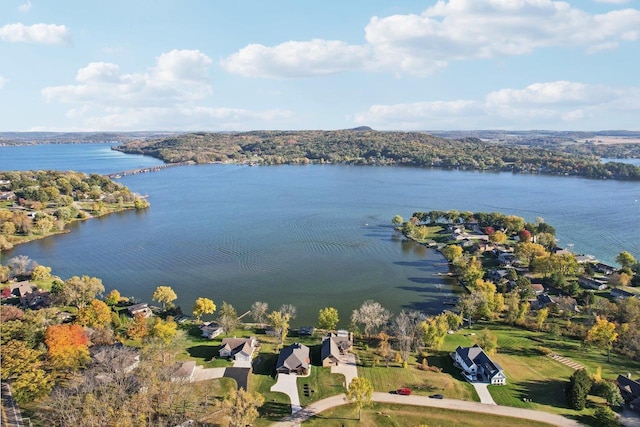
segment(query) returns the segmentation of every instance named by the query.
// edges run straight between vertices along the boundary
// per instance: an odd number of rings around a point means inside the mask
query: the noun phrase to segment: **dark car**
[[[445,397],[441,394],[435,394],[428,396],[431,398],[438,399],[442,399]]]
[[[410,395],[411,393],[411,389],[409,388],[401,388],[397,390],[396,393],[400,395]]]

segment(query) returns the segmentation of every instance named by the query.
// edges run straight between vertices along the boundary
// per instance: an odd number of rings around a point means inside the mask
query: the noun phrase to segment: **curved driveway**
[[[573,420],[559,415],[539,411],[496,405],[490,405],[474,402],[451,399],[432,399],[425,396],[404,396],[386,393],[374,392],[372,400],[376,402],[435,407],[445,409],[482,413],[528,419],[563,427],[581,427],[582,425]],[[325,410],[348,403],[345,395],[341,394],[314,403],[282,421],[272,424],[272,427],[287,427],[298,426],[304,421]]]

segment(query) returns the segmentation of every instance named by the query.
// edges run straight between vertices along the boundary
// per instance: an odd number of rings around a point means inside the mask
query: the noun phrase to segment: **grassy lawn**
[[[307,377],[298,378],[297,385],[301,404],[303,407],[322,399],[345,392],[344,383],[345,379],[344,375],[338,374],[332,374],[329,367],[312,366],[310,375]],[[304,384],[308,384],[310,391],[309,396],[305,396],[304,389]]]
[[[442,426],[476,426],[480,427],[493,426],[520,426],[524,427],[549,426],[548,424],[522,419],[496,416],[488,414],[476,414],[467,412],[436,408],[375,403],[370,407],[362,409],[361,421],[357,421],[358,415],[354,406],[350,405],[340,406],[324,412],[304,423],[305,426],[339,427],[358,426],[386,426],[409,427],[427,425],[431,427]]]
[[[501,365],[507,376],[507,386],[490,386],[489,390],[497,404],[546,411],[567,416],[588,424],[593,424],[593,407],[602,402],[598,397],[590,396],[590,407],[582,411],[572,410],[566,407],[564,389],[569,377],[573,374],[574,370],[542,354],[537,349],[538,345],[546,347],[585,366],[590,373],[595,373],[597,367],[601,366],[603,379],[615,379],[620,372],[640,372],[638,363],[612,354],[612,363],[607,363],[605,354],[594,349],[585,350],[580,342],[566,337],[553,337],[546,333],[530,331],[498,323],[485,323],[476,325],[470,330],[465,328],[447,337],[445,344],[447,350],[454,351],[457,346],[469,346],[474,344],[474,337],[470,333],[477,333],[486,326],[498,337],[498,353],[491,357]],[[524,402],[524,398],[532,400]]]
[[[442,372],[425,371],[417,369],[417,361],[415,356],[410,356],[407,368],[403,368],[399,363],[390,363],[388,368],[384,362],[377,365],[372,361],[372,350],[365,350],[360,347],[356,352],[359,359],[358,376],[369,379],[374,386],[374,390],[382,392],[389,392],[402,387],[410,387],[414,393],[425,395],[436,393],[440,393],[450,398],[474,401],[479,401],[479,398],[471,385],[464,381],[458,371],[454,368],[451,360],[446,352],[440,352],[427,357],[429,366],[436,366],[442,369]]]

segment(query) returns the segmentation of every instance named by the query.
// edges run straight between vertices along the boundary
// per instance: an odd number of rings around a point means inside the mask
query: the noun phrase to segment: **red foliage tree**
[[[518,232],[519,239],[522,243],[523,242],[527,243],[531,241],[531,236],[532,238],[530,231],[529,231],[525,229],[523,229]]]

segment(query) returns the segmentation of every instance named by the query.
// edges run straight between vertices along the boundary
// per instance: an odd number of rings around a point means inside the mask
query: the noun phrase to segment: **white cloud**
[[[597,3],[618,4],[616,5],[625,4],[626,4],[630,2],[630,0],[593,0]]]
[[[476,100],[435,101],[388,105],[374,105],[366,111],[355,115],[355,124],[371,126],[378,129],[411,129],[415,130],[436,129],[483,129],[494,128],[517,129],[533,128],[544,129],[591,129],[598,128],[598,123],[615,123],[618,119],[622,129],[627,127],[640,113],[640,86],[636,87],[617,88],[601,85],[591,85],[577,82],[558,81],[552,82],[534,83],[522,89],[503,89],[491,92],[485,95],[484,99]]]
[[[197,50],[173,50],[157,56],[156,63],[145,72],[123,73],[117,64],[105,62],[93,62],[78,70],[75,77],[76,84],[43,88],[41,93],[48,102],[58,102],[73,105],[67,112],[67,118],[83,124],[79,129],[90,130],[138,130],[142,129],[179,130],[191,129],[214,130],[244,129],[262,124],[266,127],[292,116],[292,112],[281,110],[253,111],[242,109],[206,107],[198,104],[206,99],[213,93],[208,71],[212,62],[208,56]]]
[[[101,62],[91,63],[77,72],[75,85],[58,86],[43,88],[42,93],[46,100],[67,103],[88,103],[101,106],[126,105],[149,106],[164,102],[173,103],[188,102],[204,98],[213,92],[208,76],[211,59],[198,50],[174,50],[158,56],[155,67],[144,73],[122,74],[117,64]]]
[[[576,8],[565,2],[548,0],[440,0],[433,6],[428,8],[421,14],[394,15],[385,17],[373,17],[365,28],[366,45],[352,45],[339,41],[314,40],[308,41],[291,41],[271,47],[254,44],[245,47],[222,61],[223,67],[230,72],[253,77],[299,77],[335,73],[346,70],[377,68],[418,75],[428,75],[446,66],[451,61],[492,58],[528,54],[536,50],[553,47],[568,48],[583,48],[591,53],[616,47],[619,42],[640,40],[640,10],[634,9],[615,10],[602,14],[592,14]]]
[[[45,24],[41,23],[28,26],[21,23],[5,24],[0,29],[0,40],[7,42],[16,43],[20,42],[25,43],[51,44],[56,45],[68,44],[71,38],[69,29],[65,25]]]
[[[370,60],[371,54],[370,48],[366,46],[349,45],[343,42],[314,39],[315,40],[301,42],[291,41],[272,47],[256,44],[249,45],[222,61],[221,64],[227,71],[245,76],[260,77],[299,77],[331,74],[347,70],[363,67]]]
[[[20,12],[26,13],[30,11],[32,7],[32,5],[31,1],[28,0],[26,3],[21,4],[18,8]]]
[[[1,74],[0,76],[0,90],[2,89],[8,80],[4,77]]]

